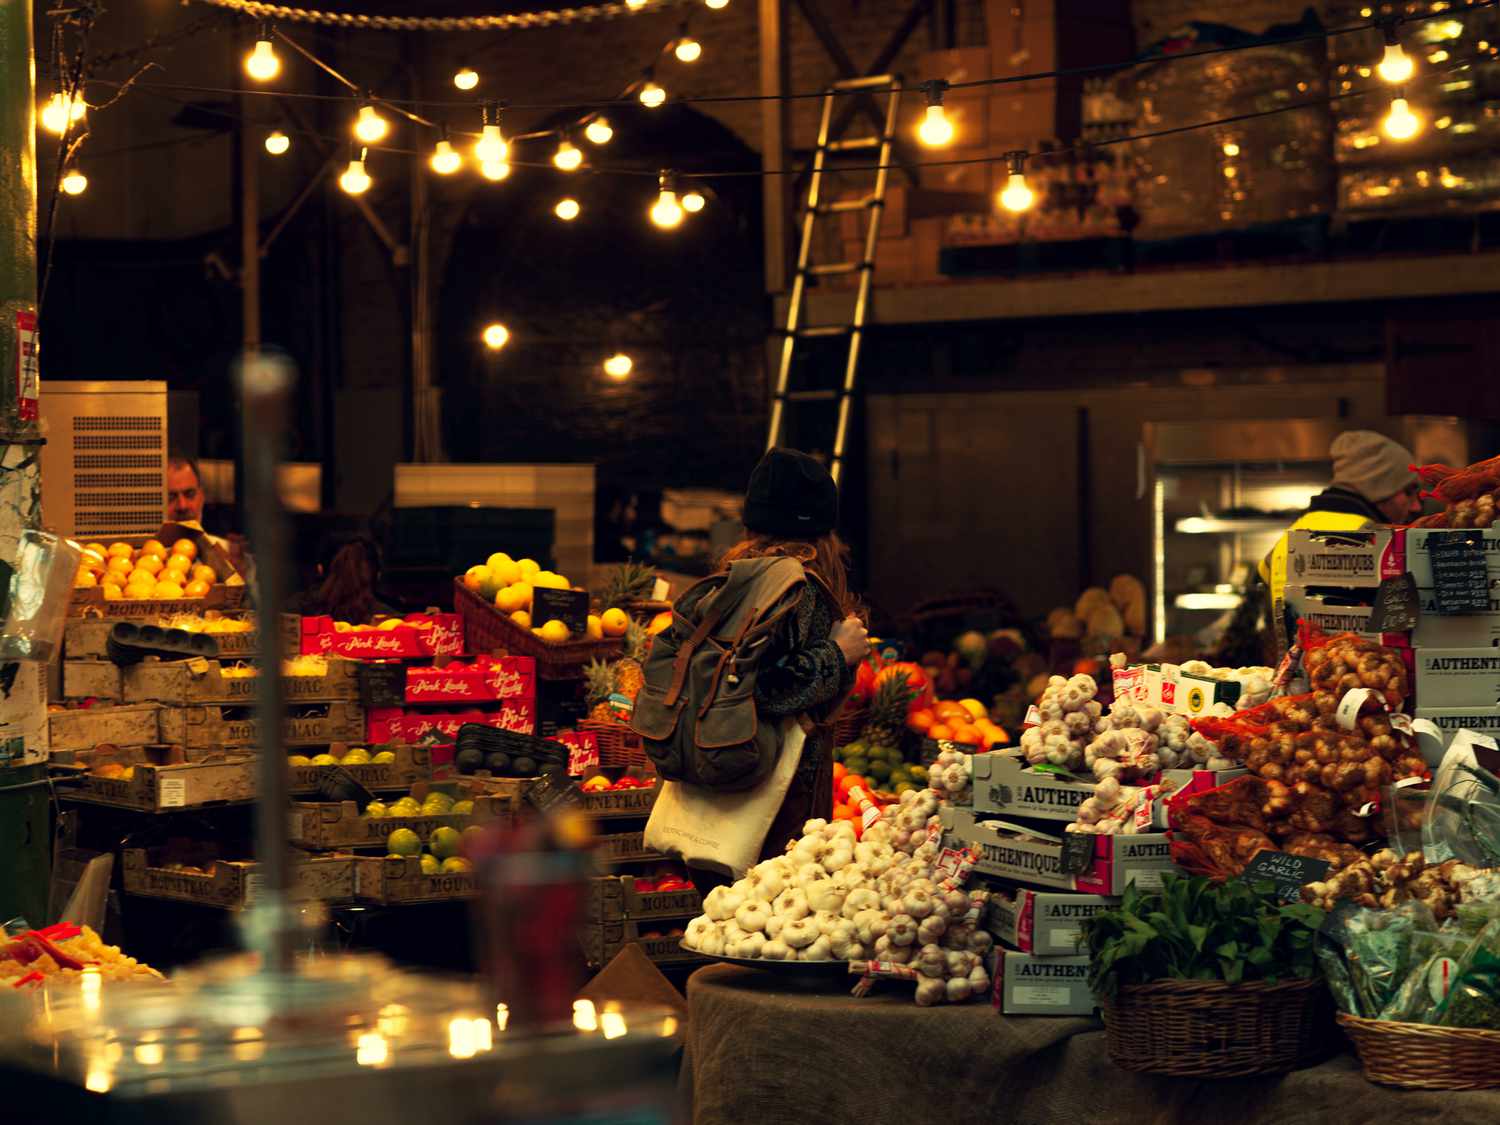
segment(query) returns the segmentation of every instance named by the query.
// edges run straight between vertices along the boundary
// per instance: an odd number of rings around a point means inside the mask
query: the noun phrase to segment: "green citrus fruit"
[[[422,845],[421,839],[416,832],[406,828],[399,828],[389,834],[387,841],[388,851],[392,854],[406,856],[414,856],[420,853]]]

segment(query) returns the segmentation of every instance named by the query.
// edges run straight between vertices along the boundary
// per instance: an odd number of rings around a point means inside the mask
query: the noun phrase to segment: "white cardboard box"
[[[1126,698],[1153,706],[1165,711],[1194,717],[1204,714],[1215,705],[1222,702],[1233,708],[1237,706],[1243,687],[1237,681],[1220,680],[1184,672],[1175,664],[1146,664],[1130,666],[1114,675],[1115,699]]]
[[[1415,712],[1415,719],[1431,721],[1442,733],[1445,747],[1457,731],[1465,729],[1500,740],[1500,707],[1491,706],[1474,708],[1432,708],[1418,707]]]
[[[1428,541],[1431,536],[1453,534],[1447,529],[1412,528],[1406,530],[1406,557],[1408,570],[1414,577],[1419,588],[1431,588],[1433,583]],[[1472,529],[1470,533],[1482,536],[1488,572],[1493,583],[1500,578],[1500,529]]]
[[[1470,708],[1500,708],[1500,647],[1478,648],[1419,648],[1415,654],[1415,698],[1420,707],[1435,709]]]
[[[1294,529],[1288,532],[1287,585],[1342,588],[1355,587],[1377,588],[1384,578],[1398,576],[1406,571],[1403,530],[1379,527],[1333,532],[1308,529]]]
[[[1040,957],[1023,952],[1005,951],[997,958],[993,1003],[1002,1014],[1059,1016],[1092,1014],[1096,1005],[1088,984],[1090,958],[1086,956]]]
[[[1371,634],[1367,628],[1373,611],[1374,590],[1321,591],[1290,583],[1285,589],[1284,600],[1294,617],[1304,620],[1329,635],[1349,632],[1376,641],[1389,647],[1406,647],[1410,642],[1406,633]],[[1359,604],[1347,604],[1357,599]]]
[[[1081,778],[1072,780],[1047,772],[1036,772],[1022,760],[1001,751],[972,755],[973,775],[972,806],[977,813],[1073,822],[1080,803],[1093,795],[1095,782]]]
[[[1118,906],[1120,899],[1114,896],[1037,891],[1020,888],[1012,892],[996,891],[992,893],[984,920],[985,926],[1000,942],[1038,957],[1079,956],[1082,922],[1100,912]]]
[[[1419,587],[1418,592],[1420,611],[1418,622],[1412,633],[1412,644],[1419,647],[1444,648],[1478,648],[1491,645],[1500,645],[1500,578],[1492,582],[1490,601],[1490,612],[1481,614],[1443,615],[1438,612],[1436,594],[1434,589]]]

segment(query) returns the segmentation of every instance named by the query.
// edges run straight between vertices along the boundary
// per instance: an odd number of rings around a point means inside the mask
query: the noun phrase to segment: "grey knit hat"
[[[1418,481],[1411,468],[1415,457],[1406,447],[1374,431],[1357,430],[1343,432],[1331,444],[1330,453],[1333,463],[1333,484],[1357,492],[1373,503],[1382,502]]]

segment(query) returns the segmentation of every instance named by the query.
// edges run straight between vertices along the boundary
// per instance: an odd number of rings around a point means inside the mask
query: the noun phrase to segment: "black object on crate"
[[[559,743],[482,724],[467,723],[460,726],[455,741],[455,765],[460,773],[473,773],[483,768],[495,776],[528,777],[565,770],[568,759],[568,748]]]
[[[357,671],[360,702],[367,708],[405,707],[406,666],[399,662],[364,662],[359,665]]]
[[[354,801],[362,814],[369,804],[376,799],[375,795],[352,776],[346,769],[336,766],[321,766],[318,771],[316,793],[320,800],[327,802]]]
[[[111,661],[118,665],[138,663],[150,655],[169,660],[179,660],[197,657],[214,658],[218,657],[218,645],[213,637],[180,629],[173,629],[149,624],[143,625],[123,621],[112,627],[106,642],[106,651]]]

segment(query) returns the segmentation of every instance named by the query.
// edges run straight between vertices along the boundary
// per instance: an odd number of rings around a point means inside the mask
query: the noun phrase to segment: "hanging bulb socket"
[[[341,174],[338,182],[341,189],[351,195],[360,195],[367,191],[373,182],[365,169],[365,154],[363,149],[357,158],[352,158],[345,171]]]
[[[955,132],[952,122],[948,119],[943,103],[944,94],[949,86],[947,80],[935,79],[923,84],[927,100],[925,114],[918,128],[918,138],[926,146],[932,148],[946,147],[953,141]]]
[[[267,153],[273,156],[282,156],[289,150],[291,143],[289,136],[284,132],[278,129],[267,134],[264,140],[264,146]]]
[[[500,120],[501,112],[499,105],[494,103],[486,103],[482,108],[482,123],[481,136],[474,148],[475,155],[481,166],[504,164],[508,160],[509,146],[503,137]]]
[[[462,157],[450,142],[447,125],[443,125],[440,136],[429,159],[429,165],[435,173],[446,176],[456,173],[462,166]]]
[[[553,162],[555,167],[564,172],[574,172],[583,164],[583,153],[564,136],[553,156]]]
[[[1406,82],[1413,76],[1415,69],[1415,62],[1403,49],[1399,40],[1398,31],[1400,18],[1393,16],[1381,20],[1381,27],[1385,43],[1383,56],[1376,68],[1376,72],[1382,80],[1391,85],[1401,85]]]
[[[642,105],[648,108],[658,108],[667,101],[667,91],[654,80],[654,69],[648,69],[644,75],[638,93],[638,98]]]
[[[1014,213],[1020,213],[1030,209],[1035,201],[1035,194],[1025,180],[1024,165],[1026,154],[1024,150],[1016,150],[1006,154],[1008,171],[1007,184],[999,194],[998,201],[1005,210]]]
[[[466,92],[476,89],[480,80],[478,72],[470,65],[463,63],[453,75],[453,83],[456,88]]]
[[[589,120],[584,130],[584,135],[590,143],[601,146],[608,143],[612,139],[614,131],[608,119],[602,116],[595,116]]]
[[[88,179],[76,165],[70,165],[64,173],[59,182],[59,186],[64,193],[70,196],[77,196],[83,194],[88,186]]]
[[[360,142],[366,145],[376,144],[385,138],[389,131],[389,122],[377,109],[367,96],[360,104],[355,121],[353,130],[356,137]]]
[[[275,51],[272,39],[273,29],[269,23],[262,23],[259,28],[256,41],[250,52],[245,56],[244,67],[247,76],[257,81],[268,82],[277,77],[281,69],[281,62]]]
[[[659,177],[659,194],[649,213],[650,218],[654,225],[665,230],[675,229],[682,223],[685,211],[677,197],[675,177],[670,171],[663,171]]]
[[[1408,141],[1421,132],[1424,124],[1422,117],[1412,111],[1402,88],[1392,100],[1387,114],[1381,121],[1382,132],[1389,138],[1396,141]]]

